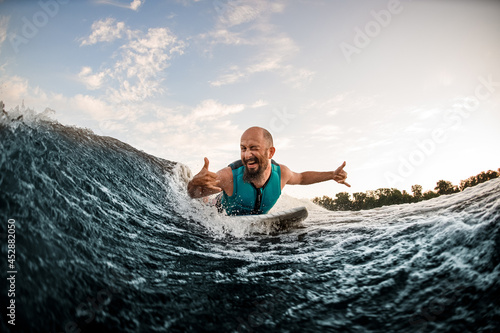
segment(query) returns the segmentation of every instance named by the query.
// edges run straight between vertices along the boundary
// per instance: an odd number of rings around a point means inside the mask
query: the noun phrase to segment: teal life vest
[[[229,197],[224,191],[221,200],[221,205],[228,215],[240,215],[263,214],[267,213],[275,204],[281,194],[281,170],[279,165],[273,160],[271,160],[271,174],[265,185],[261,188],[257,189],[252,183],[244,182],[243,177],[245,167],[240,159],[230,165],[233,176],[233,194]]]

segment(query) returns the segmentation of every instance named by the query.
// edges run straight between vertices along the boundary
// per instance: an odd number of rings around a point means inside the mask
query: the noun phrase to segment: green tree
[[[375,193],[373,190],[369,190],[364,193],[366,193],[366,197],[364,201],[364,209],[371,209],[377,207],[377,203],[375,195]]]
[[[336,210],[346,211],[347,210],[351,210],[352,206],[352,203],[350,199],[350,194],[347,192],[341,192],[336,194],[335,205]]]
[[[413,202],[413,198],[410,194],[405,191],[407,190],[403,190],[402,195],[402,203],[409,203]]]
[[[486,172],[487,180],[489,180],[494,179],[500,177],[500,176],[499,172],[491,170],[489,170]]]
[[[471,187],[484,182],[500,177],[500,169],[497,171],[489,170],[486,172],[482,172],[476,176],[472,176],[468,178],[465,180],[461,180],[459,187],[459,190],[462,191],[469,187]]]
[[[375,191],[375,197],[377,205],[377,207],[378,207],[390,204],[389,203],[389,199],[388,198],[390,193],[390,189],[386,188],[380,188],[376,190]]]
[[[335,204],[334,199],[331,198],[327,196],[322,196],[324,197],[315,197],[313,200],[314,203],[319,205],[329,210],[334,210],[335,208]]]
[[[422,200],[423,196],[422,191],[423,189],[421,185],[414,185],[410,187],[413,195],[413,199],[416,203],[417,202],[421,200]]]
[[[399,190],[395,188],[391,188],[390,190],[389,197],[389,205],[397,204],[401,204],[404,203],[404,198],[403,193]]]
[[[450,194],[457,192],[459,190],[449,181],[439,180],[437,183],[437,185],[434,190],[436,190],[439,195],[443,195]]]
[[[461,180],[459,185],[460,191],[462,191],[469,187],[472,187],[473,185],[473,177],[469,177],[469,178],[465,180]]]
[[[459,186],[454,186],[451,182],[442,180],[438,181],[434,191],[428,191],[422,193],[422,185],[413,185],[411,189],[413,196],[405,191],[402,192],[394,188],[380,188],[374,191],[370,189],[364,193],[359,192],[353,193],[353,200],[350,199],[349,193],[345,192],[337,193],[335,200],[327,196],[313,198],[313,202],[330,210],[353,210],[370,209],[386,205],[399,204],[431,199],[439,196],[443,194],[450,194],[464,190],[464,189],[492,179],[500,177],[500,168],[496,171],[489,170],[461,181]]]
[[[427,200],[437,197],[439,197],[439,194],[433,191],[427,191],[423,193],[423,200]]]
[[[365,209],[365,201],[367,197],[367,193],[357,192],[355,193],[353,193],[354,201],[352,202],[352,206],[353,210],[360,210]]]

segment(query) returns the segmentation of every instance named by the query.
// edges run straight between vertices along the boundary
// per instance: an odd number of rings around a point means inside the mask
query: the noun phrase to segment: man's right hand
[[[204,165],[199,173],[193,177],[193,178],[188,184],[188,191],[189,195],[193,198],[198,198],[213,194],[222,191],[222,188],[219,187],[220,180],[217,174],[209,171],[208,169],[209,165],[209,160],[205,156],[204,161]]]

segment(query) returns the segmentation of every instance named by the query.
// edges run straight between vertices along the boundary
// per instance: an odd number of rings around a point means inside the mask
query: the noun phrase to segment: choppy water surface
[[[99,137],[88,131],[68,127],[27,115],[20,118],[14,112],[2,116],[0,124],[0,159],[1,269],[4,278],[7,270],[7,220],[16,219],[16,329],[27,332],[91,332],[101,328],[109,332],[196,332],[200,331],[233,332],[498,332],[500,328],[500,180],[493,180],[457,194],[415,204],[385,207],[362,212],[328,212],[308,203],[309,217],[302,228],[277,235],[249,234],[245,225],[236,224],[186,196],[184,186],[189,171],[182,165],[148,155],[110,137]],[[305,203],[285,196],[275,209],[286,208]],[[3,310],[2,331],[11,329]],[[4,310],[9,299],[4,287],[1,296]]]

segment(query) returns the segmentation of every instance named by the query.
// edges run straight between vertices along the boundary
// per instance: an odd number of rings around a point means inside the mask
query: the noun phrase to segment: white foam
[[[2,105],[2,113],[0,117],[0,121],[6,124],[13,126],[17,126],[18,122],[16,121],[21,121],[26,124],[32,125],[40,121],[56,122],[52,117],[55,113],[55,111],[47,107],[43,112],[36,112],[34,109],[26,108],[23,102],[22,106],[17,106],[14,108],[12,108],[6,112],[3,111],[3,103],[0,101]]]
[[[381,207],[369,210],[355,211],[330,211],[323,208],[306,199],[299,199],[283,193],[270,212],[271,213],[287,210],[301,206],[305,206],[309,212],[309,217],[304,223],[308,231],[326,228],[348,228],[356,224],[357,229],[365,225],[371,228],[385,227],[394,225],[395,229],[414,223],[426,223],[432,225],[442,220],[456,219],[463,220],[465,214],[470,214],[472,208],[476,205],[477,197],[489,192],[500,192],[500,178],[467,189],[462,192],[450,195],[444,195],[433,199],[410,204],[394,205]],[[253,232],[248,224],[231,218],[219,213],[209,202],[213,200],[214,196],[204,199],[191,199],[187,194],[187,183],[191,177],[191,172],[185,165],[178,164],[174,172],[166,177],[172,182],[177,196],[178,212],[185,217],[198,222],[217,238],[224,237],[230,235],[237,238],[249,236]],[[467,213],[461,212],[460,207],[467,207]],[[476,207],[484,210],[490,207]]]
[[[307,199],[298,199],[283,193],[278,200],[275,205],[271,210],[270,213],[272,213],[287,210],[298,207],[302,206],[306,207],[310,211],[327,211],[326,209],[313,203],[313,202]]]

